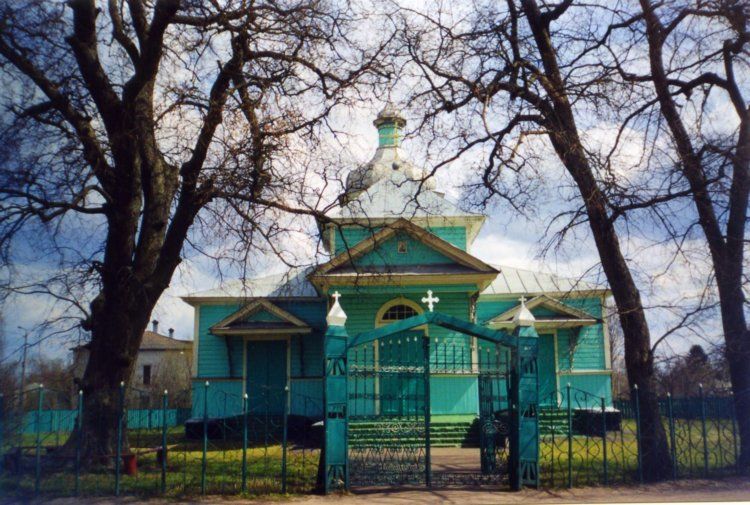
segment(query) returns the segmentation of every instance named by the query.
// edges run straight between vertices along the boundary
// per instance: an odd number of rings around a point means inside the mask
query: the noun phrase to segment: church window
[[[151,365],[143,365],[143,371],[142,376],[144,385],[150,385],[151,383]]]
[[[405,319],[418,315],[415,309],[407,305],[402,304],[398,304],[391,307],[386,310],[382,317],[382,321],[396,321]]]
[[[402,254],[406,254],[408,251],[407,242],[405,241],[399,241],[397,245],[397,249],[398,253]]]

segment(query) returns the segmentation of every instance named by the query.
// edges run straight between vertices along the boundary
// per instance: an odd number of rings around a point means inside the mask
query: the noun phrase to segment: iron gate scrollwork
[[[426,421],[424,339],[421,332],[403,332],[373,342],[350,349],[349,387],[349,459],[351,482],[353,486],[408,484],[421,484],[425,482],[428,459]]]

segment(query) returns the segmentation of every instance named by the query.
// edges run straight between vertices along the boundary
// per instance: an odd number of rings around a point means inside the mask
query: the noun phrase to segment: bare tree
[[[647,62],[648,74],[643,74],[643,67],[617,63],[624,79],[633,84],[646,86],[643,111],[655,106],[660,112],[662,121],[653,121],[657,135],[662,132],[672,139],[663,163],[671,169],[668,173],[685,186],[697,212],[696,222],[705,237],[714,271],[732,386],[741,442],[740,465],[747,471],[750,467],[750,366],[750,336],[745,315],[744,276],[744,251],[750,181],[750,90],[748,86],[750,35],[750,5],[740,0],[704,0],[654,3],[648,0],[640,0],[643,22],[630,27],[636,37],[644,36],[648,44]],[[717,103],[723,112],[721,118],[713,117],[717,112]]]
[[[417,68],[422,85],[415,93],[414,100],[427,109],[423,126],[435,125],[440,117],[452,117],[452,139],[457,146],[456,154],[436,166],[435,170],[466,153],[485,145],[486,162],[481,170],[482,181],[490,197],[501,197],[516,208],[526,192],[513,190],[524,186],[507,181],[538,177],[524,147],[534,138],[550,146],[574,183],[579,203],[562,233],[587,222],[616,303],[624,341],[625,363],[631,388],[638,387],[642,427],[641,433],[644,475],[648,480],[660,480],[672,474],[665,432],[660,420],[656,392],[654,361],[649,331],[640,292],[622,249],[616,222],[627,210],[612,195],[613,180],[599,159],[586,149],[581,132],[587,114],[598,114],[606,108],[615,109],[620,101],[628,102],[627,94],[612,95],[616,71],[602,61],[609,58],[605,42],[615,26],[607,24],[614,16],[607,6],[575,5],[569,0],[554,4],[532,0],[507,0],[504,4],[477,2],[468,11],[452,14],[439,7],[413,17],[404,28],[404,44]]]
[[[277,239],[283,222],[275,212],[295,209],[294,191],[306,202],[310,175],[293,155],[313,152],[331,110],[355,97],[360,85],[377,83],[382,75],[378,62],[388,37],[378,44],[353,35],[352,22],[363,20],[348,4],[318,0],[201,2],[172,0],[110,0],[99,7],[94,0],[72,0],[68,3],[40,1],[0,6],[0,65],[4,90],[0,159],[0,248],[10,277],[7,289],[20,293],[53,295],[81,313],[83,329],[91,332],[90,358],[82,380],[87,414],[84,420],[84,454],[89,461],[114,453],[118,386],[131,376],[136,353],[153,308],[181,261],[186,247],[205,252],[226,237],[226,229],[242,231],[234,251],[241,261],[252,260],[256,238]],[[54,273],[42,279],[40,271]]]

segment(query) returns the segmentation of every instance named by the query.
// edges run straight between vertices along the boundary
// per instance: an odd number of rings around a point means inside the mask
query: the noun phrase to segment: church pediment
[[[251,302],[210,328],[211,333],[218,335],[234,335],[289,334],[308,333],[312,330],[305,322],[267,300],[259,299]]]
[[[568,328],[588,326],[602,322],[587,312],[568,305],[547,295],[539,295],[525,302],[525,306],[534,315],[536,328]],[[487,324],[493,328],[506,328],[514,325],[513,318],[521,308],[520,303],[511,309],[490,319]]]
[[[431,278],[461,278],[468,283],[477,282],[484,286],[496,276],[498,272],[495,268],[422,228],[404,219],[399,219],[349,249],[342,252],[326,263],[316,268],[310,276],[310,280],[319,287],[335,278],[339,281],[355,279],[361,282],[370,283],[392,282],[396,278],[414,281],[427,281]]]

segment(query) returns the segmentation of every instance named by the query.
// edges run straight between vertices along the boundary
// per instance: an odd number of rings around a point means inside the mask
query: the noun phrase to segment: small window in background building
[[[398,253],[402,254],[406,254],[408,250],[407,246],[407,242],[403,241],[399,241],[397,245],[397,249]]]
[[[146,385],[150,385],[151,381],[151,365],[144,365],[143,368],[143,384]]]

